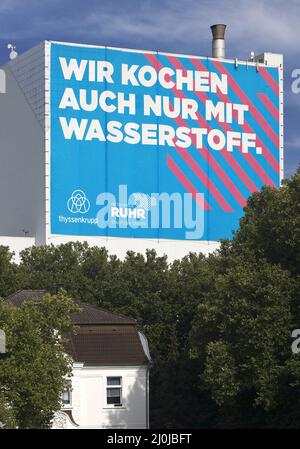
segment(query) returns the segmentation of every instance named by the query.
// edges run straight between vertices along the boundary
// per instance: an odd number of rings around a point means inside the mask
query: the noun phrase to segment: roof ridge
[[[19,294],[23,292],[29,293],[32,292],[45,292],[43,293],[47,294],[47,290],[43,289],[20,289],[12,293],[6,297],[5,296],[5,301],[6,301],[15,297]]]
[[[10,298],[15,296],[17,294],[21,292],[22,291],[24,290],[22,289],[20,289],[16,291],[13,293],[12,293],[9,295],[5,297],[5,301]]]
[[[88,324],[110,324],[137,325],[137,320],[133,318],[105,308],[100,307],[97,305],[82,301],[72,298],[74,304],[78,305],[83,310],[80,312],[75,312],[71,313],[71,318],[74,323],[83,325]],[[40,298],[47,294],[48,291],[44,289],[21,289],[8,296],[5,300],[7,303],[11,303],[17,306],[21,305],[23,302],[36,298],[34,297]]]
[[[16,295],[17,294],[21,292],[31,292],[40,291],[38,292],[45,291],[45,292],[48,291],[42,288],[40,289],[20,289],[14,292],[7,296],[7,297]]]
[[[118,312],[118,313],[110,311],[110,310],[94,305],[90,304],[90,303],[83,302],[80,304],[84,304],[96,310],[102,311],[107,313],[111,315],[117,316],[124,319],[129,320],[136,322],[137,320],[134,318],[126,316]]]

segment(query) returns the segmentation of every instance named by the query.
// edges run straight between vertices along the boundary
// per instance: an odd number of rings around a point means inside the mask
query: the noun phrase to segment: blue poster
[[[239,64],[208,58],[200,58],[99,47],[51,43],[50,96],[51,109],[50,160],[51,193],[50,198],[51,234],[83,236],[107,236],[141,238],[188,239],[217,241],[221,238],[231,237],[238,224],[248,197],[265,184],[278,188],[280,183],[279,108],[278,68]]]

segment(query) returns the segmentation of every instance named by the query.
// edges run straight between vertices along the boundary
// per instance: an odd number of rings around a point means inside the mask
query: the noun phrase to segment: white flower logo
[[[82,190],[74,190],[72,194],[67,203],[68,210],[72,213],[76,214],[77,213],[84,214],[88,212],[90,208],[90,202],[87,198],[85,194]]]

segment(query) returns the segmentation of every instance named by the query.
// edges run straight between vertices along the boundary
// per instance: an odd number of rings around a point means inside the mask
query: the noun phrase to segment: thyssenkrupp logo
[[[71,213],[75,214],[79,213],[80,214],[84,214],[88,212],[90,208],[90,202],[87,198],[85,193],[81,190],[74,190],[70,198],[68,199],[67,204],[68,209]]]

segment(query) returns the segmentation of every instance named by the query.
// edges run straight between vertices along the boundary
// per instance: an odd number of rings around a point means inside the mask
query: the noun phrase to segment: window
[[[122,378],[120,377],[107,377],[107,403],[108,405],[121,406],[122,404]]]
[[[71,381],[68,381],[67,384],[68,384],[67,386],[63,391],[61,395],[62,401],[62,403],[64,406],[71,405],[71,391],[72,387],[71,385]]]

